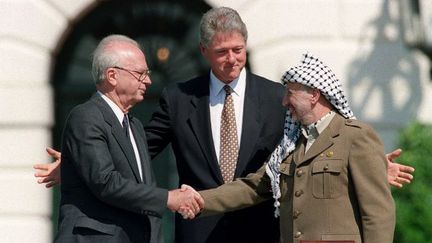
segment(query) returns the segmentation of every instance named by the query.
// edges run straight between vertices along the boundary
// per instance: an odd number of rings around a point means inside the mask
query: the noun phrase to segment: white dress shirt
[[[124,117],[124,114],[122,110],[111,100],[105,95],[99,91],[97,91],[97,92],[108,104],[112,110],[122,126]],[[133,147],[134,152],[138,168],[141,181],[143,181],[142,172],[141,160],[133,133],[131,129],[131,127],[129,124],[129,131],[131,143]]]
[[[210,92],[209,101],[210,113],[211,127],[215,151],[219,162],[220,142],[220,137],[221,117],[225,99],[226,93],[223,88],[226,84],[221,81],[210,71]],[[238,78],[233,80],[232,82],[228,84],[233,90],[232,96],[233,98],[235,114],[237,131],[237,139],[240,148],[240,142],[242,127],[243,115],[244,101],[246,85],[246,71],[244,67]]]

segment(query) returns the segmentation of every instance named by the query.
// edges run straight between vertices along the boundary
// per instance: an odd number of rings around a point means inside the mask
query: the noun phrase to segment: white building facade
[[[303,52],[308,51],[318,56],[332,68],[343,84],[357,118],[370,122],[381,135],[388,151],[394,148],[398,131],[414,119],[432,122],[432,86],[429,61],[422,53],[406,48],[401,37],[400,18],[400,8],[397,0],[207,0],[209,6],[228,6],[238,10],[248,27],[249,34],[248,45],[250,65],[254,72],[277,82],[287,68],[298,63]],[[51,77],[53,63],[52,56],[58,45],[73,23],[80,15],[96,7],[99,1],[95,0],[0,0],[0,96],[2,100],[0,107],[0,242],[52,242],[52,200],[51,191],[35,182],[33,164],[49,161],[44,148],[51,145],[52,127],[55,123],[54,112],[54,96]]]

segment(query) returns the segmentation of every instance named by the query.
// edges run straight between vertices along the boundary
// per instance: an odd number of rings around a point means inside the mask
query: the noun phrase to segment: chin
[[[227,74],[228,80],[233,80],[239,77],[240,76],[240,72],[236,72],[234,73],[230,73],[228,76]]]
[[[136,98],[135,101],[137,103],[139,103],[143,101],[144,100],[144,96],[140,96]]]

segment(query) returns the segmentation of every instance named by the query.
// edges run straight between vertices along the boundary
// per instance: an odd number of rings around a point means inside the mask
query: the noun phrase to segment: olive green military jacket
[[[285,243],[298,242],[302,240],[351,240],[357,243],[392,243],[395,224],[395,208],[389,185],[387,181],[387,166],[382,143],[371,127],[356,120],[345,119],[337,113],[326,129],[319,136],[309,150],[304,154],[303,136],[297,144],[296,150],[282,162],[280,169],[281,173],[280,182],[281,193],[280,204],[280,220],[281,242]],[[257,172],[217,188],[200,192],[205,201],[205,206],[202,216],[229,211],[253,205],[272,198],[270,179],[266,174],[264,165]],[[266,224],[257,217],[256,224]]]

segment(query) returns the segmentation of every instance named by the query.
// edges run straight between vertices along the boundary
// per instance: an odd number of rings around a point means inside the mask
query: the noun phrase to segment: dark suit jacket
[[[149,220],[149,216],[161,217],[166,207],[167,199],[167,190],[156,188],[151,168],[143,126],[138,120],[132,117],[130,119],[130,125],[134,135],[140,155],[143,173],[143,182],[139,176],[136,161],[131,143],[123,131],[122,127],[111,108],[99,95],[94,95],[89,101],[74,108],[68,117],[63,136],[62,149],[61,177],[62,179],[59,230],[56,242],[149,242],[151,228]]]
[[[184,82],[176,84],[165,89],[160,100],[160,105],[145,128],[148,140],[150,154],[153,158],[171,142],[174,151],[179,175],[180,184],[187,184],[199,190],[214,188],[224,183],[218,164],[211,131],[209,107],[209,74]],[[239,158],[236,169],[235,177],[242,177],[259,169],[279,142],[283,133],[285,110],[281,104],[284,90],[282,85],[260,77],[251,73],[247,73],[242,132],[240,143]],[[176,218],[176,243],[224,242],[274,242],[278,240],[278,222],[273,216],[273,208],[270,201],[264,205],[259,205],[252,208],[217,216],[192,220],[183,220],[178,214]]]

